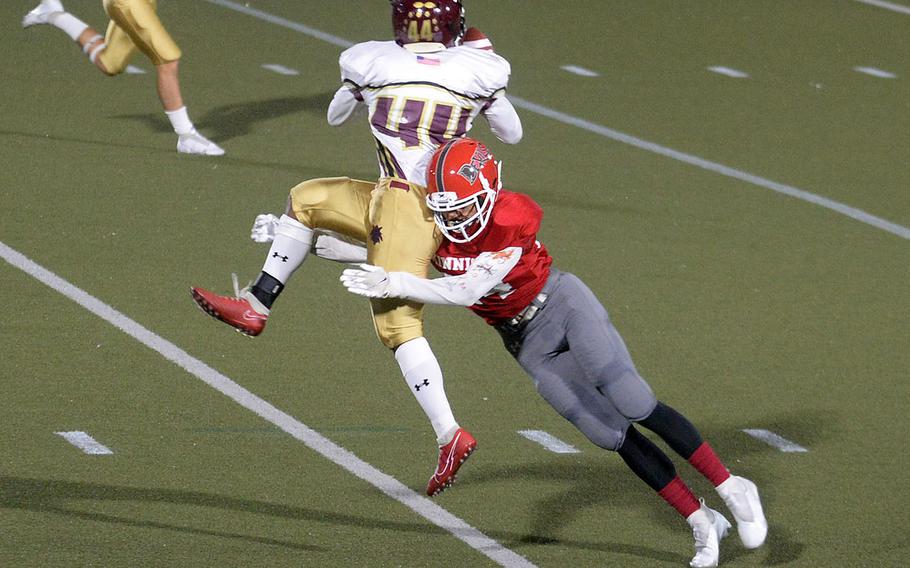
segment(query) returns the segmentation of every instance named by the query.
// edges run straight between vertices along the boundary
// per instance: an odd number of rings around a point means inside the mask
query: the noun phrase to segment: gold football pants
[[[292,188],[290,195],[291,206],[298,220],[307,227],[334,231],[367,243],[368,263],[393,271],[407,272],[423,278],[428,276],[430,262],[441,241],[441,235],[425,202],[426,188],[397,178],[384,178],[375,183],[343,177],[308,180]],[[397,299],[371,299],[374,326],[378,337],[388,348],[394,348],[406,342],[423,336],[423,304]]]
[[[112,75],[122,73],[137,51],[141,51],[156,65],[179,60],[182,52],[163,26],[156,14],[156,0],[103,0],[104,9],[111,19],[107,29],[105,39],[106,47],[103,53],[99,56],[106,70]]]

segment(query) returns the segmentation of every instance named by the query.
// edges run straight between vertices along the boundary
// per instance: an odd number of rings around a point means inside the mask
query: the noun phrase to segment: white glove
[[[389,297],[391,291],[389,274],[383,268],[365,263],[357,265],[361,268],[355,268],[345,269],[341,275],[340,280],[349,292],[359,295],[371,298],[385,298]]]
[[[261,243],[267,243],[273,241],[276,229],[279,223],[279,217],[271,214],[260,214],[255,218],[251,233],[251,239],[256,242]]]

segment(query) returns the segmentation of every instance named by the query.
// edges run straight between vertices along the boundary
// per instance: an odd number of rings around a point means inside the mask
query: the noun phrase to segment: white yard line
[[[66,432],[56,432],[56,434],[61,436],[74,446],[78,448],[88,455],[112,455],[114,452],[102,444],[98,442],[91,436],[85,432],[81,431],[68,431]]]
[[[896,74],[873,67],[854,67],[855,71],[879,78],[893,79],[897,77]]]
[[[808,449],[782,437],[776,433],[763,429],[744,429],[743,432],[769,445],[778,449],[783,452],[794,453],[805,453],[809,451]]]
[[[522,556],[507,548],[425,497],[418,494],[396,479],[384,473],[286,413],[280,410],[170,342],[150,331],[131,319],[31,260],[0,241],[0,258],[46,285],[117,328],[247,409],[278,427],[319,454],[375,487],[391,498],[403,504],[431,523],[445,530],[482,554],[504,567],[526,568],[535,566]]]
[[[263,64],[262,68],[269,70],[282,75],[291,76],[295,76],[300,74],[298,70],[291,68],[278,64]]]
[[[723,66],[712,66],[707,68],[707,70],[734,78],[748,78],[750,75],[747,73],[736,69]]]
[[[910,7],[895,3],[878,0],[855,0],[861,3],[889,10],[899,13],[910,15]]]
[[[296,31],[303,34],[326,42],[342,48],[352,47],[353,43],[345,39],[322,31],[269,13],[264,11],[249,7],[249,5],[227,0],[205,0],[211,3],[242,13],[246,14],[270,23]]]
[[[548,108],[514,96],[509,96],[509,100],[516,106],[573,126],[592,132],[619,142],[682,162],[728,177],[742,181],[817,205],[842,214],[853,219],[910,240],[910,228],[882,219],[863,211],[801,189],[774,181],[690,154],[673,149]]]
[[[561,69],[580,76],[589,77],[598,77],[599,73],[579,66],[573,65],[562,65]]]
[[[554,453],[569,454],[580,453],[580,451],[573,446],[557,438],[548,432],[539,430],[522,430],[517,433],[528,439],[541,445],[546,449]]]
[[[910,240],[910,228],[883,219],[866,212],[795,187],[777,182],[645,140],[532,102],[509,94],[508,99],[516,106],[545,117],[561,122],[637,148],[689,164],[728,177],[789,196],[830,210],[905,239]],[[211,3],[228,8],[333,44],[344,49],[354,44],[344,39],[229,0],[205,0]]]

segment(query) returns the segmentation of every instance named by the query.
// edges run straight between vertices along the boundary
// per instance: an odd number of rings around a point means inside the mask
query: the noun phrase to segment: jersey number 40
[[[467,125],[472,109],[438,102],[392,96],[383,96],[378,98],[371,119],[371,124],[377,131],[389,136],[401,139],[406,147],[427,146],[437,146],[454,137],[462,136],[467,130]],[[394,115],[399,117],[396,121],[392,119]]]

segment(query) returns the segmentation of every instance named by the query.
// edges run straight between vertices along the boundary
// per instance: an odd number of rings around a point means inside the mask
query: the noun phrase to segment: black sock
[[[666,404],[659,401],[653,412],[646,418],[638,423],[652,431],[662,438],[674,451],[687,460],[698,448],[702,444],[703,440],[700,434],[693,424],[681,414]]]
[[[271,309],[272,305],[285,286],[282,283],[272,276],[262,271],[260,275],[252,286],[250,292],[267,308]]]

